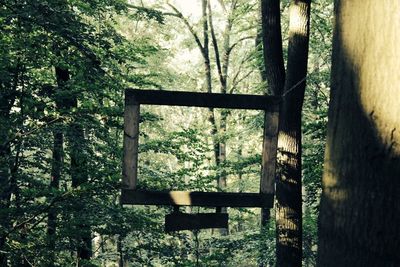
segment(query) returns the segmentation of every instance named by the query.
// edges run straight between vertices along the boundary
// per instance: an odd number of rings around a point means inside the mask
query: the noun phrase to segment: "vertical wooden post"
[[[273,111],[269,112],[265,111],[264,124],[263,144],[262,155],[262,172],[260,182],[260,193],[273,194],[275,193],[275,179],[276,173],[277,151],[278,135],[279,113],[279,106]],[[262,209],[262,224],[265,225],[269,218],[269,208],[264,208],[266,209]],[[270,203],[271,208],[274,203]]]
[[[122,181],[124,189],[135,189],[137,182],[138,155],[139,124],[140,114],[140,104],[136,100],[134,95],[125,93],[124,126],[123,149],[123,179]]]

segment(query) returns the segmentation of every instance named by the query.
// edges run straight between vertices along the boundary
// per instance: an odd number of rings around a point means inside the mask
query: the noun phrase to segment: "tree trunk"
[[[317,265],[326,267],[335,266],[399,266],[400,258],[400,179],[400,107],[399,103],[400,95],[399,87],[400,81],[399,71],[400,37],[400,2],[396,0],[381,1],[337,0],[335,4],[335,25],[333,50],[331,98],[323,180],[323,192],[320,205],[318,253]]]
[[[70,170],[72,183],[72,187],[75,188],[88,181],[87,164],[86,154],[84,154],[86,143],[83,127],[77,122],[75,121],[68,124],[67,135],[69,146],[69,152],[71,163]],[[92,253],[92,247],[90,226],[83,222],[78,225],[80,236],[77,241],[77,255],[80,265],[80,260],[90,260]],[[71,92],[65,92],[60,99],[60,104],[62,109],[70,110],[73,108],[77,108],[77,96]],[[62,83],[64,90],[65,85],[70,79],[70,74],[68,69],[56,67],[56,71],[57,83],[61,85]],[[79,202],[80,204],[75,206],[76,212],[74,216],[79,218],[85,208],[84,202]]]
[[[214,48],[215,58],[220,84],[220,90],[222,94],[227,94],[227,83],[228,71],[230,56],[230,39],[232,27],[232,20],[229,14],[226,14],[228,18],[226,24],[223,34],[222,40],[223,44],[222,51],[222,61],[221,57],[217,39],[215,34],[212,17],[212,12],[211,8],[210,1],[208,1],[208,17],[212,39],[212,43]],[[220,129],[216,134],[218,135],[216,145],[218,145],[218,152],[215,156],[218,157],[218,167],[226,161],[226,133],[227,127],[228,111],[224,110],[221,113],[220,125]],[[223,191],[227,185],[227,176],[223,166],[218,177],[218,188]],[[228,233],[227,229],[220,229],[220,234],[225,235]],[[227,207],[222,207],[219,211],[222,213],[227,213]],[[234,5],[231,12],[233,13],[236,7]],[[225,5],[222,7],[226,13]]]
[[[261,12],[262,34],[263,61],[264,67],[259,69],[261,70],[262,78],[266,78],[267,88],[264,93],[270,93],[274,95],[281,95],[284,88],[285,74],[282,45],[281,25],[280,14],[280,0],[261,0]],[[262,226],[266,226],[270,217],[270,210],[267,208],[261,210],[261,222]]]
[[[50,188],[55,191],[59,189],[59,186],[61,178],[61,173],[63,164],[64,156],[63,146],[64,142],[64,136],[63,131],[60,124],[59,128],[53,129],[53,142],[52,159]],[[57,223],[57,216],[58,214],[56,208],[50,208],[48,212],[47,231],[47,245],[49,249],[49,253],[48,266],[54,266],[55,260],[56,231]],[[55,68],[56,72],[57,88],[58,92],[67,91],[65,87],[70,77],[68,72],[59,68]],[[68,105],[68,101],[64,102],[65,99],[56,98],[56,107],[60,112],[60,109],[65,108],[65,105]]]
[[[0,146],[1,144],[0,153],[0,208],[2,211],[6,210],[10,207],[10,203],[12,190],[10,180],[10,166],[11,150],[9,144],[5,144],[9,138],[10,131],[9,126],[10,126],[9,115],[10,110],[5,106],[3,110],[3,103],[1,103],[0,126]],[[3,253],[6,242],[6,235],[7,231],[11,225],[10,223],[10,219],[7,213],[3,213],[0,218],[0,224],[1,228],[0,233],[0,266],[7,266],[7,257],[6,253]]]
[[[16,181],[14,182],[11,174],[13,165],[17,168],[16,163],[12,164],[12,153],[9,141],[11,137],[11,126],[12,124],[10,116],[11,109],[14,105],[17,95],[17,88],[20,77],[20,66],[18,62],[17,65],[9,71],[14,74],[12,78],[9,82],[0,83],[0,210],[4,211],[10,207],[11,197],[13,193]],[[7,230],[11,227],[12,223],[8,214],[3,212],[0,218],[0,266],[7,266],[7,262],[8,258],[4,250],[7,241],[6,234]]]
[[[276,243],[277,266],[301,266],[302,258],[302,219],[301,176],[301,115],[305,86],[305,79],[307,71],[308,44],[309,36],[310,0],[292,1],[290,9],[289,41],[287,74],[285,80],[285,73],[283,59],[281,30],[280,25],[280,1],[262,0],[261,5],[265,75],[269,91],[276,95],[283,95],[283,100],[280,110],[278,148],[280,169],[278,173],[276,188],[276,222],[277,238]],[[262,223],[264,226],[269,218],[269,210],[264,209],[262,213]]]
[[[88,181],[87,164],[87,160],[86,155],[82,152],[85,151],[86,141],[84,135],[84,131],[82,125],[74,121],[70,126],[68,130],[68,135],[70,148],[71,166],[71,171],[72,187],[76,188]],[[90,226],[86,223],[87,219],[78,219],[82,221],[78,226],[80,236],[77,241],[78,242],[77,253],[78,258],[82,260],[89,260],[92,255],[92,240]],[[78,218],[82,216],[82,212],[86,207],[85,202],[79,202],[81,203],[75,207],[77,211],[76,216]]]
[[[268,90],[274,95],[278,96],[282,94],[284,88],[285,78],[285,73],[283,57],[281,28],[280,11],[280,0],[262,0],[261,3],[262,29],[263,52],[265,69],[265,75],[267,82]]]
[[[50,188],[55,191],[59,189],[59,185],[61,177],[61,171],[63,163],[63,134],[62,129],[55,129],[53,132],[53,136],[54,140],[53,142],[52,161],[51,180],[50,184]],[[50,208],[48,213],[47,232],[48,246],[50,255],[49,257],[48,266],[54,266],[55,259],[56,235],[55,236],[57,224],[57,212],[55,208]]]
[[[277,266],[302,266],[302,197],[301,174],[301,118],[304,95],[306,83],[309,36],[310,8],[311,0],[297,0],[291,2],[290,11],[288,58],[286,74],[285,86],[282,103],[280,109],[279,132],[278,140],[279,162],[280,169],[276,185],[276,232],[277,244],[276,248],[277,260]]]

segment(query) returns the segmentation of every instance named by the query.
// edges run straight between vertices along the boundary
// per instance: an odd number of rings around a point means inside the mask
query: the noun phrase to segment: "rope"
[[[298,88],[299,85],[306,80],[307,76],[307,75],[304,77],[298,82],[294,85],[288,90],[282,94],[282,98],[284,97],[295,89]]]

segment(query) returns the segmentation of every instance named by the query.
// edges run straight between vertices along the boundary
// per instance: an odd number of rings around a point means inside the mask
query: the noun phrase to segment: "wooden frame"
[[[121,204],[156,205],[193,206],[220,207],[253,207],[268,208],[273,206],[273,197],[275,189],[275,180],[279,108],[280,98],[271,96],[231,94],[199,93],[190,92],[145,90],[125,89],[123,161],[123,173],[121,199]],[[216,108],[265,110],[262,158],[262,173],[260,181],[260,193],[236,193],[216,192],[150,191],[136,190],[137,180],[140,108],[141,104],[155,105],[186,106]]]

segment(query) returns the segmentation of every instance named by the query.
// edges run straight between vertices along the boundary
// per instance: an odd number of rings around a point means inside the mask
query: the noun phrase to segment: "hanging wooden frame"
[[[175,91],[125,89],[124,127],[123,150],[123,170],[121,200],[121,204],[142,205],[200,206],[209,207],[250,207],[269,208],[273,206],[273,200],[275,189],[275,179],[279,112],[280,98],[271,96],[231,94],[202,93]],[[259,193],[207,192],[165,191],[159,191],[137,190],[138,149],[140,108],[140,104],[152,105],[185,106],[215,108],[261,110],[265,110],[262,156],[262,167]]]

